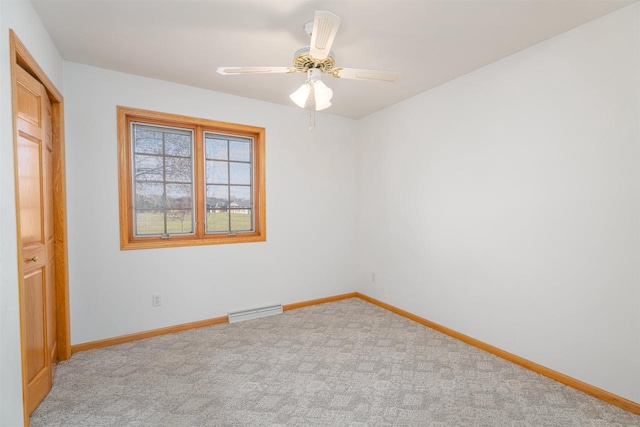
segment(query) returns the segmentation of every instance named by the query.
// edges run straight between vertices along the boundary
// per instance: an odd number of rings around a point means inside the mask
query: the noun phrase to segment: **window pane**
[[[193,162],[192,158],[193,148],[192,130],[134,123],[134,140],[133,177],[134,193],[133,206],[136,224],[134,235],[150,235],[189,233],[194,232],[193,205]]]
[[[251,165],[247,163],[239,163],[229,162],[230,182],[232,184],[240,184],[251,185]]]
[[[229,206],[232,208],[237,207],[244,207],[251,208],[251,187],[247,186],[230,186],[230,192],[231,198]]]
[[[136,126],[135,131],[135,138],[134,151],[135,153],[158,154],[162,154],[162,134],[163,133],[146,129],[142,129]]]
[[[167,214],[167,232],[170,234],[182,234],[193,233],[193,226],[192,211],[189,209],[183,209],[181,210],[168,210],[166,214]]]
[[[206,160],[206,179],[207,183],[226,184],[229,182],[228,177],[228,162],[222,161],[218,161]]]
[[[162,173],[163,167],[163,158],[158,156],[139,155],[135,155],[134,162],[134,179],[138,181],[162,181],[163,177]]]
[[[251,209],[231,209],[229,210],[231,217],[231,231],[249,231],[253,230],[252,221],[252,216]]]
[[[192,188],[191,184],[166,184],[166,208],[171,209],[192,209]]]
[[[248,138],[205,133],[206,155],[207,208],[208,212],[207,227],[207,232],[250,231],[254,230],[253,217],[253,190],[252,186],[253,182],[253,139]],[[232,223],[223,223],[223,218]]]
[[[251,141],[242,141],[230,140],[229,143],[229,159],[238,161],[251,162]]]
[[[135,235],[156,235],[164,233],[164,212],[159,210],[137,210],[135,217],[136,226],[135,229]]]
[[[214,208],[227,208],[229,203],[228,196],[228,186],[222,185],[207,185],[207,204]]]
[[[229,232],[229,215],[227,210],[212,210],[207,212],[206,229],[207,233],[216,232]]]
[[[191,138],[190,134],[165,133],[165,155],[187,157],[191,157]]]
[[[206,137],[205,142],[205,153],[207,159],[211,159],[228,160],[228,156],[227,141],[222,139]]]
[[[162,183],[155,183],[137,182],[135,185],[135,198],[134,203],[136,209],[141,209],[164,208],[164,187]]]
[[[192,163],[191,158],[167,157],[165,159],[166,182],[192,182]]]

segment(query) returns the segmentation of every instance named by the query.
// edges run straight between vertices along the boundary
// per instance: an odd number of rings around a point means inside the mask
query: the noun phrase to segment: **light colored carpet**
[[[329,426],[640,426],[640,417],[605,403],[361,300],[356,298],[284,312],[280,315],[233,324],[217,325],[74,354],[71,359],[58,365],[53,389],[30,418],[32,427],[45,426],[261,426],[272,425]]]

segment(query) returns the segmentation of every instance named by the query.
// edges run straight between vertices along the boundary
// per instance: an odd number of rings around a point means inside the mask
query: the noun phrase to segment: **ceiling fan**
[[[360,69],[336,67],[334,55],[331,49],[341,21],[340,17],[329,11],[315,11],[314,20],[307,22],[304,26],[305,32],[311,36],[310,45],[297,50],[294,55],[293,66],[289,67],[218,67],[217,72],[223,75],[258,74],[307,73],[307,80],[299,89],[289,96],[299,107],[317,111],[331,107],[332,90],[321,81],[321,73],[329,74],[336,78],[373,81],[394,82],[398,79],[400,73],[394,72]]]

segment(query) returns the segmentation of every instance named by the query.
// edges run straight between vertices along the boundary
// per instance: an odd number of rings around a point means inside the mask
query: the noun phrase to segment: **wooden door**
[[[22,280],[20,284],[21,308],[21,326],[23,346],[23,374],[25,378],[25,399],[26,411],[30,414],[51,389],[53,372],[57,358],[55,282],[54,262],[53,199],[53,160],[51,104],[44,86],[20,67],[16,67],[17,97],[17,156],[20,238],[22,249]]]

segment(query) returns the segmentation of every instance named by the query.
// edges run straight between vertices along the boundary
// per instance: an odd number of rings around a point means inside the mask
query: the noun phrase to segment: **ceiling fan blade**
[[[332,72],[332,76],[339,78],[361,80],[373,80],[378,81],[393,82],[397,81],[399,77],[399,73],[395,72],[372,70],[345,68],[335,68]]]
[[[328,56],[333,43],[341,21],[340,17],[328,11],[316,11],[311,36],[310,51],[309,53],[312,58],[319,60],[325,60]]]
[[[246,74],[272,74],[293,73],[297,71],[296,68],[290,67],[218,67],[217,70],[218,73],[223,75]]]

